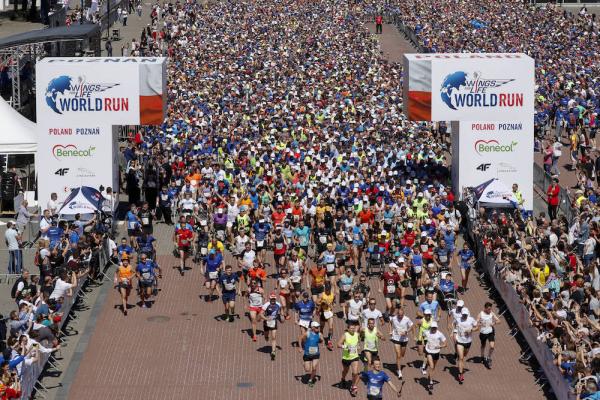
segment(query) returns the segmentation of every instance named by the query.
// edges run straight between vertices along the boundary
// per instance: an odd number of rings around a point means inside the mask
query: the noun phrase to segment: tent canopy
[[[0,151],[3,153],[13,154],[18,153],[36,153],[37,147],[37,141],[36,124],[32,122],[20,114],[10,106],[7,102],[0,98],[0,119],[1,123],[0,128]]]
[[[495,178],[487,181],[479,185],[473,189],[476,197],[480,205],[484,207],[507,208],[515,208],[517,204],[517,200],[511,189],[499,180]]]
[[[64,26],[54,28],[35,30],[17,34],[1,39],[0,40],[0,49],[29,44],[41,42],[47,42],[65,40],[72,40],[83,39],[94,36],[96,34],[100,31],[100,25],[90,23],[88,24],[74,24],[70,27]]]
[[[89,219],[84,216],[90,216],[100,211],[103,203],[105,199],[99,191],[91,187],[85,186],[73,189],[73,190],[64,202],[58,213],[60,219],[73,219],[74,215],[78,214],[82,215],[82,219]]]

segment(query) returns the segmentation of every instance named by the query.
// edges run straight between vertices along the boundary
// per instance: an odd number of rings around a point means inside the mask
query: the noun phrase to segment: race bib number
[[[276,320],[272,319],[270,319],[266,321],[266,326],[270,328],[275,328],[276,324]]]
[[[327,320],[333,317],[333,312],[331,311],[324,311],[323,315],[326,320]]]
[[[227,282],[224,285],[225,289],[228,291],[234,290],[235,288],[235,284]]]
[[[426,245],[421,245],[420,248],[421,246],[421,251],[423,252],[427,252],[429,247]]]
[[[294,275],[296,276],[292,276],[291,279],[293,283],[299,283],[301,280],[301,276],[300,276]]]
[[[218,276],[218,272],[216,271],[211,271],[210,273],[209,271],[209,275],[208,273],[210,279],[216,279]]]
[[[189,242],[187,239],[182,239],[181,241],[181,245],[186,246],[190,243]]]
[[[350,291],[351,287],[352,286],[348,284],[344,284],[343,286],[342,284],[342,291],[346,292]]]
[[[201,255],[207,255],[208,251],[208,249],[206,248],[201,248]]]
[[[327,243],[327,237],[325,236],[320,236],[319,239],[320,243],[325,244]]]
[[[357,346],[353,345],[349,345],[348,348],[348,350],[349,354],[354,355],[358,354],[358,350]]]
[[[448,259],[449,258],[445,255],[440,255],[439,258],[441,262],[446,263]]]
[[[388,285],[387,288],[387,293],[390,294],[395,293],[396,289],[396,286],[394,285]]]
[[[299,320],[298,325],[307,329],[309,328],[309,325],[311,321],[307,320]]]
[[[310,346],[308,350],[308,353],[311,355],[315,355],[319,353],[319,350],[317,346]]]
[[[148,225],[149,223],[149,218],[147,217],[143,217],[142,220],[142,224],[144,225]]]
[[[275,246],[276,249],[279,250],[283,249],[283,244],[281,243],[277,243]]]
[[[264,241],[265,240],[257,240],[256,245],[257,243],[257,247],[263,247]]]
[[[378,387],[374,386],[370,386],[369,389],[369,395],[372,396],[378,396],[380,393],[380,389]]]
[[[327,264],[326,267],[327,272],[333,272],[335,269],[335,264]]]

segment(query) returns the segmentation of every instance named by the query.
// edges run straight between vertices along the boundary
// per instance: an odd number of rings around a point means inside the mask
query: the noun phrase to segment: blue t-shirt
[[[220,252],[217,252],[214,256],[214,258],[210,256],[206,258],[206,262],[207,272],[216,272],[222,262],[223,258],[223,257]]]
[[[430,303],[426,301],[420,304],[419,308],[423,314],[426,309],[427,309],[431,310],[433,319],[437,319],[437,315],[439,307],[439,304],[437,300],[434,300]]]
[[[79,234],[75,231],[72,231],[69,236],[69,244],[78,243],[80,238]]]
[[[458,253],[461,259],[461,263],[463,267],[470,267],[469,261],[474,255],[473,251],[469,249],[465,250],[463,249],[458,252]]]
[[[137,217],[131,210],[129,211],[128,211],[126,215],[127,225],[127,229],[132,230],[136,229],[137,228],[139,223],[138,222]]]
[[[309,330],[307,334],[307,337],[304,344],[304,356],[310,356],[319,355],[320,351],[319,349],[320,337],[320,333],[314,333],[313,331]]]
[[[122,245],[122,244],[117,247],[117,252],[119,256],[119,258],[121,258],[123,254],[131,255],[133,253],[133,249],[131,246],[127,245]]]
[[[310,229],[306,226],[302,227],[304,228],[296,228],[294,231],[294,235],[299,238],[299,245],[302,246],[308,246],[310,237]]]
[[[140,274],[142,281],[149,282],[153,281],[154,279],[155,273],[154,269],[155,267],[154,263],[150,260],[146,260],[146,262],[139,262],[137,266],[136,271]]]
[[[254,223],[253,227],[255,238],[258,241],[264,241],[266,237],[270,230],[270,224],[266,223],[262,223],[262,227],[260,223]]]
[[[142,236],[136,238],[136,240],[141,252],[151,252],[153,249],[152,243],[157,240],[151,235],[148,235],[145,240]]]
[[[372,398],[382,398],[383,387],[386,382],[390,381],[390,377],[383,371],[376,372],[372,370],[361,372],[362,378],[366,381],[367,389],[367,394]]]
[[[230,293],[235,292],[236,288],[236,286],[235,286],[239,280],[239,278],[237,274],[233,273],[229,276],[224,273],[220,275],[219,279],[219,283],[222,287],[224,292]]]
[[[316,307],[312,299],[307,302],[303,300],[297,302],[296,301],[294,308],[299,314],[299,318],[302,320],[312,320],[312,318],[314,311]]]

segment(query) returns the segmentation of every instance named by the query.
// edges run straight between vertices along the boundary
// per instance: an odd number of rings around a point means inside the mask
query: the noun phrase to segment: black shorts
[[[411,276],[411,280],[413,283],[420,279],[421,279],[422,273],[423,272],[418,272],[420,273],[412,273]]]
[[[303,361],[308,362],[313,361],[311,360],[316,360],[320,358],[320,354],[316,354],[314,355],[303,355]]]
[[[391,339],[391,342],[396,345],[400,345],[402,348],[406,348],[408,344],[408,340],[406,341],[402,341]]]
[[[300,282],[294,282],[292,283],[293,287],[293,290],[297,292],[301,292],[302,290],[302,283]]]
[[[279,255],[274,255],[274,258],[276,266],[279,266],[280,264],[280,260],[285,259],[285,254],[281,254]]]
[[[337,274],[338,273],[334,270],[335,271],[327,272],[326,271],[326,275],[329,277],[336,276]]]
[[[396,292],[392,292],[394,293],[386,293],[384,297],[388,299],[396,299],[398,296]]]
[[[426,345],[427,341],[425,340],[417,340],[416,343],[419,346],[424,345],[422,346]]]
[[[440,360],[439,359],[440,357],[440,353],[430,353],[426,351],[424,352],[428,355],[426,356],[431,356],[434,361]]]
[[[311,287],[311,293],[313,296],[317,296],[323,293],[324,291],[324,286],[319,286],[321,287]]]
[[[263,328],[264,332],[272,331],[277,330],[277,324],[276,322],[275,327],[268,327],[266,323],[266,321],[263,325]]]
[[[123,289],[130,290],[132,288],[131,283],[122,283],[122,282],[118,284],[118,287]]]
[[[461,346],[466,350],[467,350],[471,347],[471,343],[464,343],[456,342],[457,346]]]
[[[363,350],[364,353],[368,353],[367,352],[371,354],[372,356],[372,358],[374,358],[378,356],[378,352],[377,350],[373,351],[365,349],[366,350]]]
[[[352,363],[360,361],[360,358],[358,357],[350,360],[344,359],[342,359],[342,362],[343,366],[351,366],[352,364]]]
[[[340,291],[340,303],[343,303],[351,299],[351,293],[350,291],[344,292],[345,291]]]
[[[148,281],[140,280],[139,282],[139,286],[142,288],[148,288],[153,286],[154,282],[155,281]]]
[[[479,338],[482,344],[484,344],[489,341],[490,342],[495,342],[495,331],[491,331],[493,332],[487,334],[481,333],[479,334]]]

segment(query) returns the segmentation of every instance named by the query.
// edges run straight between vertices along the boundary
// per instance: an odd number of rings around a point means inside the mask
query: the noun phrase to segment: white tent
[[[11,107],[7,102],[0,98],[0,152],[4,154],[29,154],[36,153],[37,149],[37,141],[36,124],[24,117]]]
[[[100,192],[93,188],[85,186],[73,189],[58,212],[60,219],[69,220],[73,220],[76,214],[80,214],[82,220],[88,220],[92,218],[95,213],[100,211],[103,203],[105,199]]]
[[[480,206],[487,207],[505,208],[510,207],[514,208],[517,204],[517,200],[512,191],[509,187],[497,179],[492,179],[481,184],[474,188],[475,193]]]

